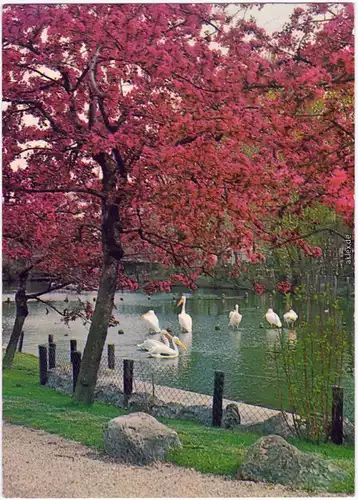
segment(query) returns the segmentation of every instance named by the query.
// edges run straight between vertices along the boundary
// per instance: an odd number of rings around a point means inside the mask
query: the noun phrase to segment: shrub
[[[298,435],[314,442],[319,442],[328,437],[330,433],[332,386],[341,384],[347,352],[348,340],[348,334],[342,323],[342,313],[337,300],[325,293],[314,296],[320,306],[320,312],[307,321],[301,321],[295,332],[290,331],[287,339],[286,333],[281,333],[275,347],[275,358],[278,377],[278,388],[281,398],[282,406],[293,412],[293,424]],[[285,387],[282,382],[282,373],[285,377],[286,381]]]

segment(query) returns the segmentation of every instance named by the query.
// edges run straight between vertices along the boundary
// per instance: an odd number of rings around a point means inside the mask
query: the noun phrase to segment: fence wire
[[[159,417],[175,418],[196,420],[208,425],[212,424],[213,412],[214,370],[212,374],[212,390],[206,394],[193,391],[183,380],[179,382],[173,375],[173,366],[157,359],[154,363],[144,359],[132,359],[133,365],[132,390],[130,395],[125,395],[124,366],[125,360],[114,353],[110,354],[106,345],[101,358],[96,387],[96,398],[100,400],[129,408],[145,410]],[[226,392],[224,382],[222,405],[223,409],[224,425],[228,407],[236,419],[236,423],[249,426],[251,430],[261,433],[264,422],[281,413],[282,407],[270,408],[238,400],[232,400]],[[73,367],[71,361],[71,349],[69,340],[56,341],[55,367],[48,366],[49,372],[49,385],[69,393],[73,392]],[[344,416],[349,415],[349,420],[354,424],[354,388],[344,388]],[[83,353],[84,341],[78,341],[71,347]],[[36,351],[37,346],[26,345],[26,350]],[[20,362],[15,357],[14,368]],[[50,344],[44,344],[47,348],[49,354]],[[237,410],[239,415],[238,420],[235,416]],[[51,358],[48,354],[48,364]]]

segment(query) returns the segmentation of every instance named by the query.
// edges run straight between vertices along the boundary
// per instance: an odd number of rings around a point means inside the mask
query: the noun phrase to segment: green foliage
[[[288,341],[282,333],[275,354],[278,372],[283,372],[285,376],[287,385],[287,395],[289,408],[294,412],[294,425],[299,435],[303,435],[310,441],[319,442],[325,439],[329,434],[331,414],[331,398],[333,385],[340,385],[344,372],[344,364],[348,345],[348,333],[341,323],[343,314],[339,307],[339,303],[327,293],[321,293],[314,297],[321,307],[321,312],[310,320],[300,323],[293,341],[291,336]],[[279,375],[278,379],[279,391],[283,397],[284,393]],[[328,310],[323,308],[328,304]]]
[[[38,376],[38,359],[33,356],[16,353],[14,369],[3,371],[3,417],[5,421],[40,429],[71,439],[103,451],[103,426],[111,419],[126,413],[112,404],[96,403],[90,406],[72,403],[70,396],[47,387],[40,386]],[[217,428],[206,427],[194,422],[166,419],[158,419],[167,425],[177,431],[183,444],[183,448],[168,455],[167,460],[181,466],[191,467],[204,473],[213,473],[228,476],[234,475],[245,457],[247,448],[258,439],[260,435]],[[316,454],[330,460],[340,467],[349,471],[349,477],[344,483],[336,485],[331,491],[349,493],[354,492],[354,448],[345,446],[336,446],[330,443],[317,445],[299,440],[289,440],[302,451]]]

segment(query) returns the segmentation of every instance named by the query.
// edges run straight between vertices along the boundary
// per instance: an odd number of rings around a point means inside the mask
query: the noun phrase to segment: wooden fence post
[[[76,385],[80,369],[81,361],[81,352],[77,351],[73,351],[72,354],[72,362],[73,382],[73,392],[75,392]]]
[[[338,444],[343,444],[343,388],[337,386],[333,386],[332,391],[332,418],[331,439],[333,443]]]
[[[133,388],[133,360],[125,359],[123,361],[123,391],[126,396],[128,396],[132,394]]]
[[[213,400],[212,415],[212,425],[220,427],[221,425],[223,410],[222,408],[223,404],[223,400],[224,378],[224,373],[220,371],[215,371],[214,388]]]
[[[48,337],[48,342],[49,344],[53,344],[54,342],[54,336],[51,334],[49,334]]]
[[[108,344],[108,368],[111,369],[115,369],[115,345],[113,344]]]
[[[70,340],[70,358],[72,364],[73,362],[73,352],[77,351],[77,340]]]
[[[18,352],[22,352],[23,345],[24,335],[24,331],[21,331],[20,336],[18,348]]]
[[[39,369],[40,385],[46,385],[48,379],[48,375],[47,354],[47,347],[43,345],[38,345],[39,351]]]
[[[49,343],[49,369],[55,368],[56,366],[56,345],[54,342],[50,342],[52,343]],[[53,340],[53,336],[48,336],[50,337],[48,338],[52,337],[52,341]]]

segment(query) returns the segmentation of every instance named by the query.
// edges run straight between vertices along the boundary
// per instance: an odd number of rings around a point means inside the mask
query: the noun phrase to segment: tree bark
[[[102,354],[106,339],[109,322],[112,313],[117,283],[119,263],[123,257],[124,253],[120,241],[122,229],[119,213],[119,208],[121,201],[120,197],[116,189],[118,178],[125,179],[124,166],[107,153],[100,153],[93,158],[102,166],[103,180],[102,220],[101,225],[103,261],[101,278],[94,312],[81,363],[80,371],[73,399],[74,401],[92,405],[94,399],[94,395]]]
[[[26,284],[28,276],[28,269],[23,272],[19,274],[20,280],[19,288],[15,296],[16,312],[16,316],[14,325],[10,340],[7,346],[5,355],[3,359],[3,369],[10,369],[12,366],[18,343],[23,326],[28,313],[26,290]]]
[[[80,371],[73,399],[75,401],[92,404],[94,399],[94,395],[101,358],[107,335],[109,320],[111,316],[113,307],[117,281],[119,262],[111,256],[103,265],[101,279],[93,317],[81,363]]]

